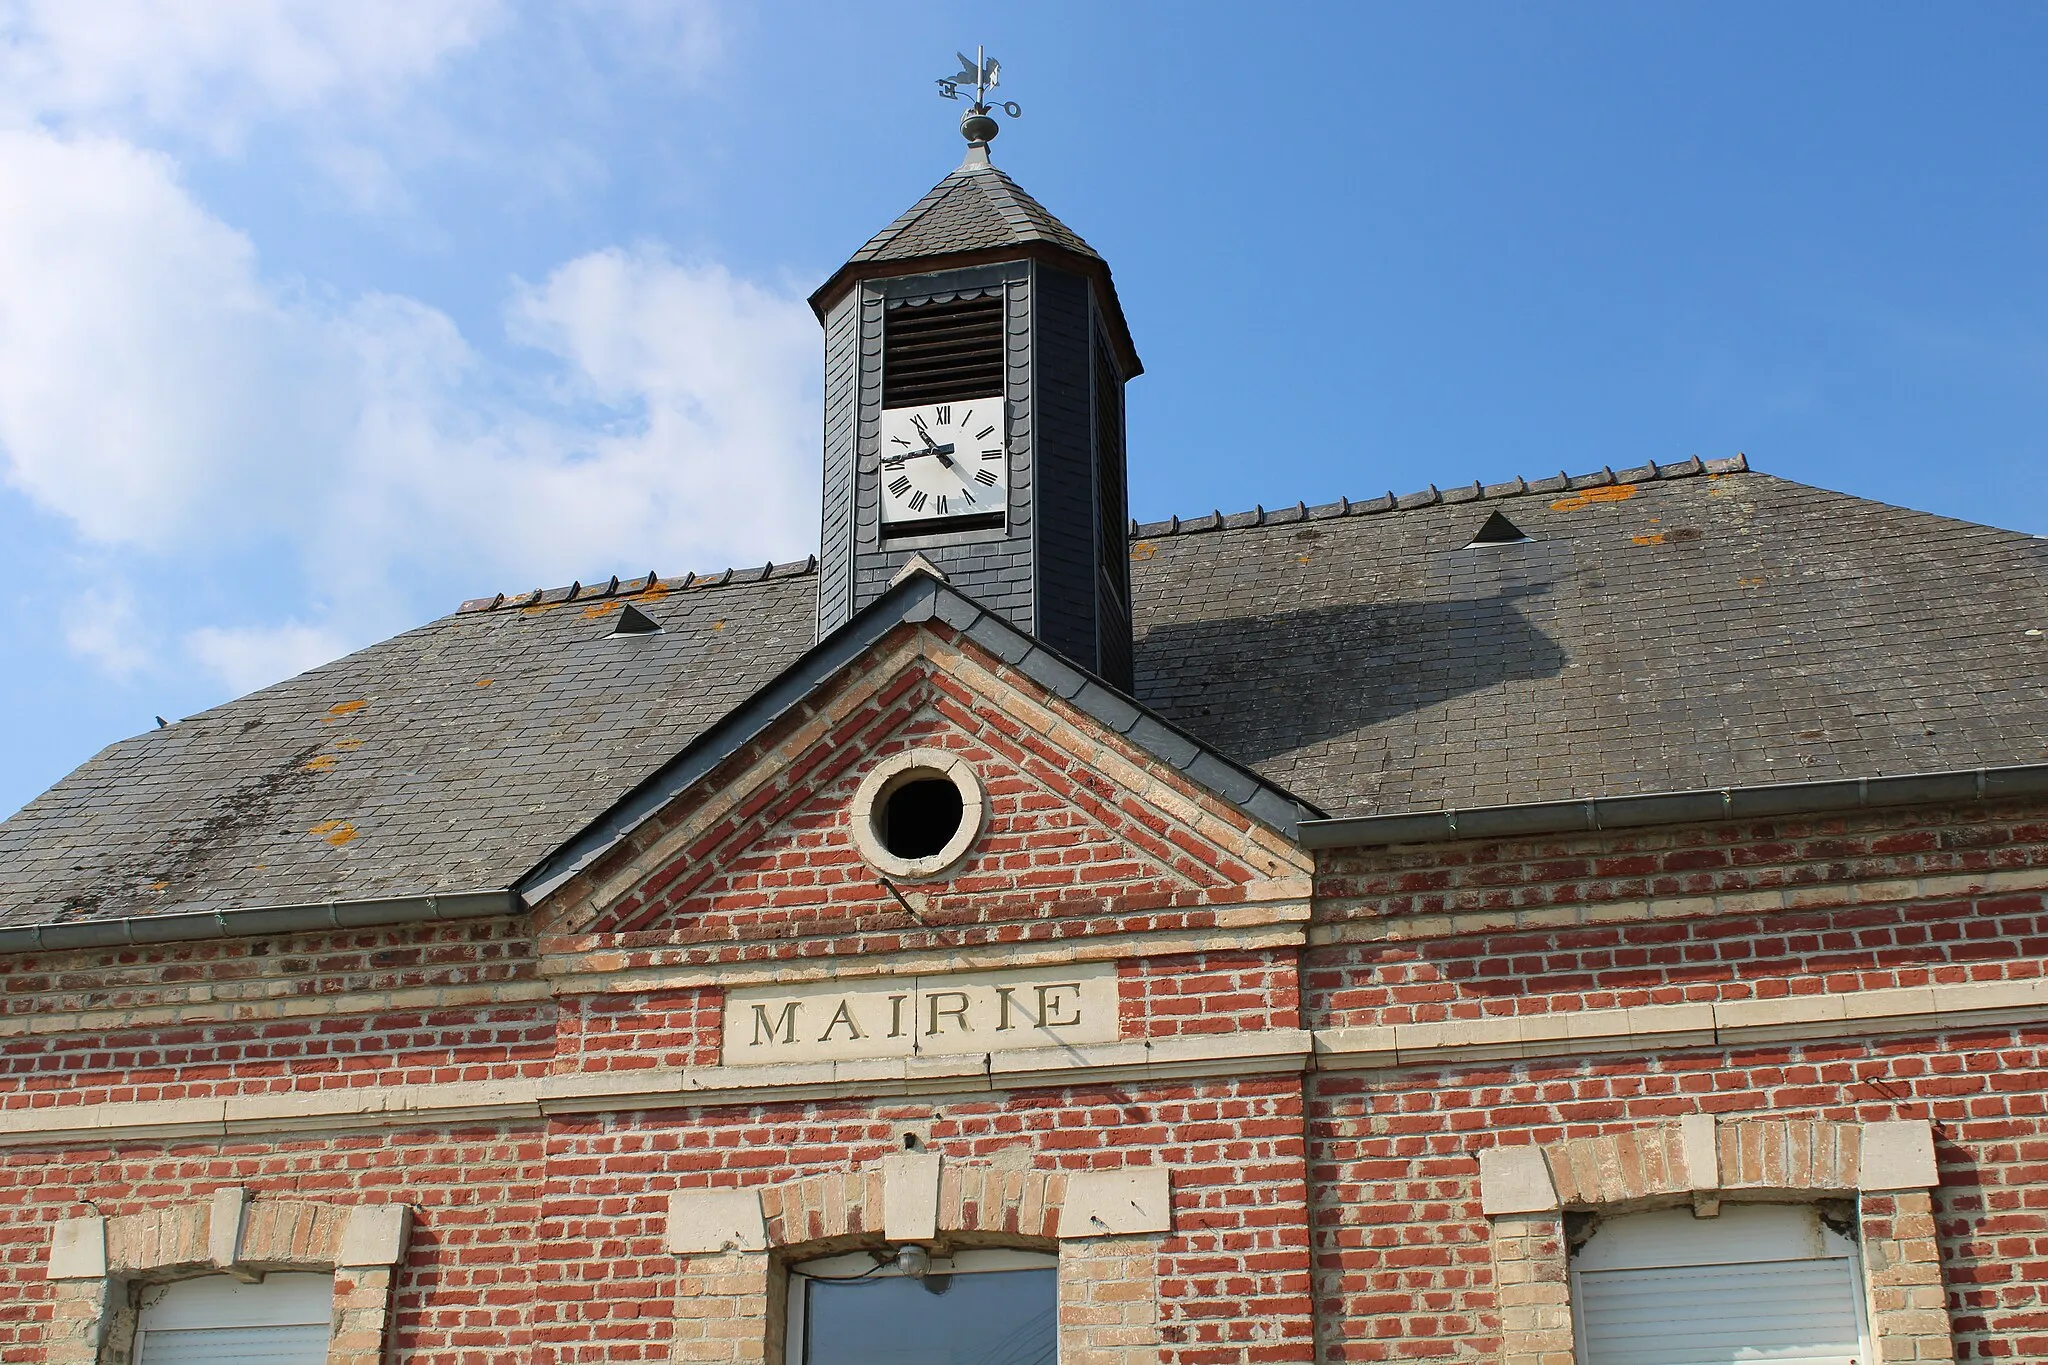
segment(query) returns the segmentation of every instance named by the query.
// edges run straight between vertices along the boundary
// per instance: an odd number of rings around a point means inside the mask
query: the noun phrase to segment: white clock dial
[[[1007,503],[1007,454],[1004,399],[991,397],[960,402],[888,409],[881,413],[879,464],[882,524],[886,525],[1002,515]]]

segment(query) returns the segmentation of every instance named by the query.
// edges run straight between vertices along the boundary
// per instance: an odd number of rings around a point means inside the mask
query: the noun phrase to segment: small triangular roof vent
[[[1526,542],[1532,539],[1517,527],[1500,510],[1494,510],[1467,545],[1500,545]]]
[[[895,587],[914,575],[920,572],[931,576],[942,582],[949,581],[947,575],[921,553],[915,553],[890,580],[890,587]]]
[[[660,623],[631,604],[626,604],[622,608],[611,636],[642,635],[657,633],[663,629]]]

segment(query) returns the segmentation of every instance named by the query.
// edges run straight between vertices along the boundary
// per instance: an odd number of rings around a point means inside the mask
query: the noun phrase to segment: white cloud
[[[334,419],[333,402],[319,381],[334,348],[259,283],[251,244],[194,204],[176,182],[170,161],[111,138],[65,140],[46,133],[0,131],[0,292],[0,435],[8,480],[45,508],[69,518],[90,541],[165,549],[184,541],[227,500],[261,504],[281,465]]]
[[[571,261],[519,299],[512,312],[515,335],[568,361],[575,392],[638,420],[586,440],[575,464],[556,463],[549,505],[614,500],[621,489],[634,489],[640,501],[638,539],[688,553],[692,547],[720,547],[728,560],[808,544],[814,531],[817,324],[800,301],[734,278],[718,265],[679,265],[654,248],[600,251]],[[586,525],[617,520],[592,505],[582,515]]]
[[[546,384],[483,360],[443,312],[390,294],[333,303],[262,278],[254,246],[191,199],[166,158],[109,138],[12,131],[0,140],[0,384],[0,475],[98,547],[153,557],[187,578],[238,558],[292,566],[305,593],[332,605],[285,626],[207,627],[188,636],[190,653],[231,687],[266,680],[407,623],[421,611],[411,585],[460,581],[467,593],[607,572],[673,571],[801,555],[814,534],[817,330],[801,300],[647,248],[593,252],[514,292],[507,324],[552,366]],[[134,657],[82,636],[72,648],[108,667],[135,670]]]
[[[508,29],[545,30],[546,74],[575,86],[601,67],[694,81],[722,49],[716,7],[707,0],[347,0],[0,0],[0,363],[0,481],[74,531],[107,580],[66,637],[71,651],[117,678],[194,662],[234,689],[264,684],[446,607],[454,595],[656,567],[671,571],[801,555],[814,535],[817,330],[799,298],[645,246],[597,251],[562,264],[537,283],[510,285],[505,324],[523,363],[492,361],[441,311],[413,298],[374,293],[339,299],[316,283],[266,277],[255,243],[197,202],[172,155],[143,146],[234,148],[263,122],[292,121],[305,158],[362,209],[386,210],[407,200],[400,168],[425,156],[482,153],[431,98],[453,62]],[[152,656],[156,638],[182,641],[180,661]]]
[[[184,644],[192,657],[237,694],[253,691],[340,656],[351,642],[331,628],[289,622],[279,626],[244,628],[203,627],[187,633]]]
[[[455,52],[478,43],[504,16],[497,0],[56,0],[0,0],[0,119],[18,126],[52,120],[91,127],[168,127],[217,142],[232,142],[255,120],[278,113],[298,113],[345,102],[355,114],[388,106]]]
[[[93,662],[111,677],[124,680],[140,671],[150,662],[150,651],[142,634],[132,595],[123,584],[108,588],[89,588],[73,593],[67,612],[64,628],[65,643],[72,652]]]

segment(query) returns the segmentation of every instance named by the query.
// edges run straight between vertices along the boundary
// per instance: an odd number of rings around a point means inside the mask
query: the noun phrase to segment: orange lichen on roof
[[[1549,505],[1553,510],[1566,511],[1578,510],[1591,504],[1623,501],[1635,497],[1639,487],[1634,484],[1616,484],[1600,487],[1590,488],[1553,501]]]
[[[592,604],[584,609],[582,614],[584,619],[596,619],[622,610],[626,603],[625,599],[613,599]]]
[[[1132,544],[1130,548],[1130,556],[1133,561],[1140,562],[1149,560],[1156,556],[1158,548],[1155,542],[1141,540]]]
[[[343,820],[328,820],[317,823],[309,829],[308,833],[322,838],[331,845],[338,847],[343,846],[359,837],[356,827],[350,822]]]
[[[345,717],[363,709],[368,705],[367,699],[356,699],[333,704],[321,719],[326,722]]]
[[[365,741],[356,737],[347,737],[333,741],[332,748],[338,751],[351,751],[362,747]]]
[[[324,772],[333,768],[338,761],[338,756],[332,753],[316,755],[302,766],[304,770],[314,772]]]

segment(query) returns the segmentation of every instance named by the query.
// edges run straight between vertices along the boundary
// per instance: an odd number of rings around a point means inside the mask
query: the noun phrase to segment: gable
[[[1295,845],[940,622],[903,626],[790,717],[650,817],[641,834],[561,887],[541,908],[541,927],[554,933],[651,936],[665,942],[738,942],[1083,919],[1099,931],[1186,913],[1298,892],[1310,860]],[[856,799],[867,775],[909,750],[950,756],[969,769],[985,797],[986,813],[966,852],[938,878],[893,877],[862,848],[856,826],[868,814]]]

